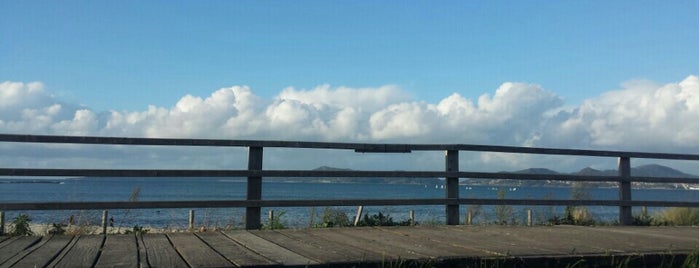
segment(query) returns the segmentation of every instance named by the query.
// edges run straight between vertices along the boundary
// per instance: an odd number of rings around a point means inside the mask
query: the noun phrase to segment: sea
[[[122,178],[0,179],[0,202],[66,202],[123,201],[244,200],[246,193],[246,183],[244,178]],[[403,199],[442,198],[445,194],[444,186],[439,184],[405,184],[276,182],[271,178],[263,181],[263,199]],[[154,228],[173,229],[183,229],[187,227],[190,208],[176,209],[121,209],[109,211],[115,226],[127,228],[136,225]],[[504,198],[521,199],[570,199],[572,189],[568,187],[502,187],[471,185],[461,185],[459,190],[461,198],[498,198],[498,192],[505,194]],[[291,228],[305,228],[321,223],[323,213],[332,210],[343,212],[352,220],[357,213],[357,207],[285,207],[281,208],[263,208],[263,224],[267,221],[266,216],[271,209],[285,226]],[[445,221],[445,206],[377,206],[363,208],[363,213],[371,215],[380,213],[398,222],[407,220],[412,209],[417,224],[439,224]],[[50,224],[67,224],[72,219],[74,224],[98,225],[101,221],[102,211],[6,211],[6,218],[8,222],[20,213],[29,215],[33,223]],[[193,208],[196,225],[221,228],[241,228],[244,223],[245,208]],[[508,222],[522,224],[526,222],[528,210],[532,210],[535,224],[543,223],[555,216],[562,217],[565,208],[561,206],[509,206],[508,211]],[[632,189],[632,200],[689,201],[699,201],[699,190],[671,189]],[[465,220],[467,212],[472,210],[473,224],[488,224],[496,221],[496,206],[477,206],[461,205],[461,220]],[[612,223],[618,219],[618,207],[593,206],[587,207],[594,219],[601,222]],[[584,188],[591,199],[614,200],[618,198],[618,188]],[[648,208],[648,213],[655,213],[660,208]],[[634,214],[641,214],[641,208],[634,207]]]

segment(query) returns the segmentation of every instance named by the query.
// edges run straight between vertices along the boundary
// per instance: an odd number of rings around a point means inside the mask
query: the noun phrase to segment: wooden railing
[[[0,203],[0,210],[80,210],[103,209],[246,207],[246,229],[259,229],[261,225],[261,207],[349,206],[426,205],[444,205],[446,210],[446,224],[453,225],[459,224],[459,206],[467,204],[488,205],[572,205],[619,206],[619,224],[632,224],[632,206],[669,207],[699,207],[699,201],[665,201],[631,200],[631,182],[677,183],[699,183],[699,179],[684,177],[647,177],[631,176],[631,158],[641,158],[675,160],[699,160],[699,154],[679,154],[542,148],[461,144],[386,144],[240,140],[204,139],[179,139],[57,136],[0,134],[0,142],[36,143],[53,144],[96,144],[103,145],[248,147],[248,168],[244,170],[185,170],[133,169],[56,169],[34,168],[0,168],[0,176],[82,176],[105,177],[247,177],[247,198],[243,200],[160,201],[116,202],[56,202]],[[262,181],[263,177],[354,177],[445,178],[445,197],[433,199],[374,199],[310,200],[262,200]],[[359,153],[409,153],[413,151],[445,151],[445,171],[328,171],[306,170],[263,170],[263,152],[264,148],[291,148],[353,150]],[[551,174],[531,174],[492,172],[472,172],[459,170],[459,151],[491,152],[548,155],[607,157],[618,158],[618,176],[594,176]],[[530,180],[589,181],[597,182],[604,181],[619,182],[619,200],[484,199],[459,197],[459,178]]]

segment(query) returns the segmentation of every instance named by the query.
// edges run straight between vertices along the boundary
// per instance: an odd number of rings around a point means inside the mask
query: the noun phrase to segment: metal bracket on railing
[[[360,153],[411,153],[412,151],[405,145],[393,145],[389,144],[381,145],[376,144],[378,145],[370,145],[364,146],[360,148],[355,149],[355,152]]]

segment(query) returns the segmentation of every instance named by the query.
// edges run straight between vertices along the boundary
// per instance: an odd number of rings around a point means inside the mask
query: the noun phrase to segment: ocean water
[[[0,202],[33,202],[110,201],[128,201],[137,190],[135,197],[142,201],[204,200],[245,200],[246,184],[244,179],[210,178],[80,178],[55,180],[35,180],[42,183],[11,183],[7,180],[0,180]],[[303,183],[274,182],[272,178],[263,181],[263,199],[379,199],[394,198],[398,199],[439,198],[444,196],[442,185]],[[127,227],[137,225],[164,228],[186,228],[190,209],[150,209],[122,210],[109,211],[114,220],[115,226]],[[390,215],[396,221],[407,220],[410,210],[414,210],[417,223],[444,223],[444,206],[382,206],[378,207],[365,207],[364,212],[370,214],[381,213]],[[99,224],[102,211],[9,211],[5,213],[8,221],[20,213],[30,214],[33,223],[67,223],[71,215],[78,223]],[[194,208],[197,225],[225,227],[241,227],[244,222],[244,208]],[[282,208],[263,208],[263,215],[272,209],[278,214],[283,211],[282,222],[288,227],[305,227],[318,222],[325,208],[286,207]],[[503,187],[505,198],[558,199],[570,199],[571,188],[555,187]],[[699,190],[633,189],[632,196],[635,200],[699,201]],[[533,209],[535,222],[543,222],[555,215],[562,216],[564,207],[535,206],[512,206],[512,218],[521,223],[526,221],[526,209]],[[460,185],[460,195],[464,198],[497,198],[498,187]],[[589,207],[596,220],[612,222],[618,218],[618,207]],[[618,196],[618,188],[586,188],[592,199],[615,200]],[[495,206],[481,206],[477,215],[474,219],[474,223],[486,223],[495,221]],[[338,207],[352,219],[356,213],[356,207]],[[469,206],[462,205],[460,215],[466,215]],[[641,208],[634,208],[637,214]],[[651,213],[656,209],[648,208]]]

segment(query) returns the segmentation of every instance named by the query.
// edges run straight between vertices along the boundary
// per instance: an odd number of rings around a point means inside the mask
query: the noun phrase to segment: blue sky
[[[0,1],[0,133],[115,136],[382,142],[460,143],[692,153],[699,154],[699,42],[699,1],[186,1]],[[572,172],[586,166],[610,168],[615,162],[561,161],[485,154],[462,161],[463,167],[511,169],[550,165]],[[314,154],[294,158],[307,168],[323,165],[356,168],[363,161],[371,165],[372,159],[345,163],[344,158],[324,157],[318,162],[306,162]],[[23,160],[44,154],[0,144],[10,153],[0,159],[2,163],[34,164]],[[94,164],[96,152],[88,151],[73,158],[46,159],[50,163]],[[181,166],[191,164],[189,158],[163,152],[158,162]],[[443,167],[441,154],[427,160],[417,157],[408,167]],[[200,164],[226,167],[232,161],[219,151]],[[110,167],[132,158],[109,152],[98,156]]]
[[[436,3],[432,1],[209,1],[201,2],[153,1],[3,1],[0,22],[0,81],[41,81],[52,93],[96,110],[142,110],[149,104],[168,107],[187,94],[204,96],[219,88],[235,85],[249,85],[259,96],[271,98],[285,87],[308,89],[324,84],[335,86],[372,87],[390,84],[399,86],[419,100],[435,102],[455,92],[473,98],[496,89],[501,83],[509,81],[535,83],[555,92],[572,104],[620,87],[619,83],[634,79],[647,79],[663,83],[680,80],[699,71],[699,22],[697,1],[448,1]]]

